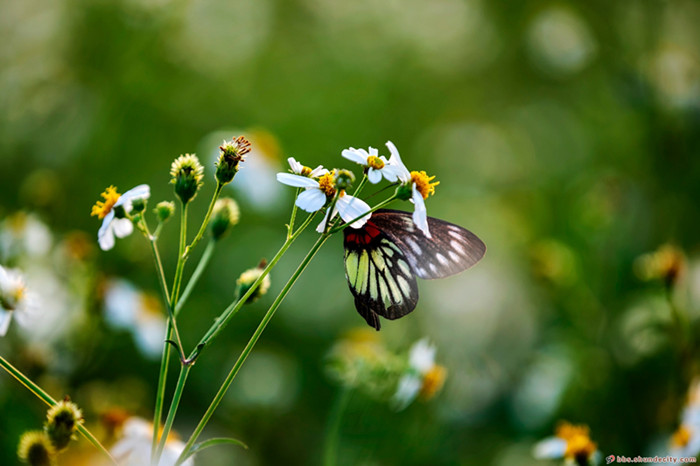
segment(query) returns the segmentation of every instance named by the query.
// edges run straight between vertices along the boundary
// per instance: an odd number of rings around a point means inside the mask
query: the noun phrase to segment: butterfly
[[[354,299],[356,309],[369,325],[379,330],[381,326],[379,316],[392,320],[402,317],[414,310],[418,301],[418,290],[416,278],[431,279],[444,278],[458,273],[476,264],[485,254],[486,246],[476,235],[461,227],[439,219],[428,217],[428,224],[432,238],[428,237],[416,227],[410,213],[396,210],[378,209],[362,227],[357,229],[348,228],[344,229],[345,266],[346,278]]]

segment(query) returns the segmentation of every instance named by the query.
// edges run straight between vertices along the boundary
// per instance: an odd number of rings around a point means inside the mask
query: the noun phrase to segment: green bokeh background
[[[385,2],[317,0],[197,1],[29,1],[0,4],[0,214],[4,218],[18,211],[36,212],[58,238],[77,229],[93,237],[100,223],[87,214],[101,191],[112,183],[123,191],[142,182],[151,185],[153,202],[172,198],[168,165],[178,154],[197,152],[208,169],[205,186],[192,208],[190,230],[196,228],[213,189],[212,135],[264,134],[279,147],[268,152],[272,177],[292,155],[307,165],[350,166],[339,154],[346,147],[380,147],[393,140],[409,168],[425,170],[442,182],[427,204],[429,214],[470,228],[488,244],[487,257],[475,268],[451,279],[421,283],[421,302],[413,315],[384,325],[381,335],[388,346],[401,352],[425,335],[438,345],[438,361],[449,369],[447,384],[439,397],[399,413],[359,393],[353,395],[340,428],[339,464],[394,465],[419,464],[531,464],[531,444],[548,435],[559,418],[588,424],[603,454],[636,455],[664,451],[668,435],[675,429],[695,356],[682,360],[677,342],[655,324],[670,320],[661,283],[644,283],[634,273],[635,259],[669,241],[685,251],[688,263],[675,297],[692,330],[700,308],[699,228],[700,224],[700,31],[700,5],[695,1],[541,2],[454,0]],[[333,237],[310,266],[270,324],[252,358],[204,435],[233,435],[250,445],[248,452],[223,446],[200,455],[198,465],[321,464],[327,420],[339,388],[324,373],[324,356],[345,330],[365,324],[355,311],[343,276],[341,240]],[[51,363],[35,363],[19,336],[0,340],[2,354],[38,380],[46,382],[55,398],[67,393],[85,407],[96,386],[122,394],[137,414],[151,416],[158,364],[141,356],[128,334],[105,327],[98,298],[84,306],[90,325],[52,350]],[[284,238],[293,192],[273,185],[274,197],[268,205],[226,188],[241,203],[241,224],[219,249],[181,320],[186,346],[191,346],[230,299],[239,273],[272,256]],[[309,231],[273,271],[271,293],[242,312],[193,369],[175,426],[185,439],[275,295],[315,239]],[[14,464],[18,435],[42,423],[44,406],[4,375],[0,380],[0,464]],[[124,276],[144,289],[158,291],[146,243],[136,235],[95,256],[98,276]],[[172,274],[177,237],[176,221],[169,223],[161,240],[166,269]],[[253,395],[270,386],[282,387],[262,403]]]

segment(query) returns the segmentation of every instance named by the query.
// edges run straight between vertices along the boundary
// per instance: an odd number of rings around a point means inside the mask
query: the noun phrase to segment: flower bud
[[[131,210],[132,215],[136,215],[140,214],[144,211],[146,207],[147,199],[141,198],[137,198],[132,201],[132,212]]]
[[[47,420],[45,429],[54,447],[58,450],[62,450],[67,446],[71,439],[75,438],[75,434],[79,425],[83,422],[82,413],[76,404],[67,399],[58,403],[49,409],[47,413]]]
[[[412,198],[412,185],[410,184],[402,184],[397,187],[397,188],[395,193],[398,199],[403,200],[408,200]]]
[[[341,169],[336,172],[335,179],[335,185],[336,189],[342,190],[346,190],[350,188],[355,179],[354,175],[350,170]]]
[[[244,161],[244,157],[251,149],[251,144],[245,137],[239,136],[238,138],[223,142],[222,146],[219,147],[220,151],[219,157],[216,163],[216,178],[219,184],[223,185],[232,181],[239,168],[239,163]]]
[[[266,261],[263,259],[257,267],[246,271],[241,274],[237,281],[237,288],[238,296],[241,297],[246,294],[256,280],[261,276],[263,271],[266,266]],[[270,287],[271,283],[269,273],[263,279],[259,285],[246,301],[245,304],[251,304],[261,297],[266,294]]]
[[[158,218],[159,222],[163,223],[169,219],[173,215],[175,210],[175,206],[173,202],[167,201],[161,201],[155,206],[154,212]]]
[[[47,433],[40,431],[28,431],[23,434],[20,440],[18,451],[18,456],[21,461],[32,466],[51,466],[55,464],[54,459],[56,452]]]
[[[239,208],[235,200],[228,198],[221,198],[216,201],[213,212],[211,222],[211,232],[214,239],[217,240],[224,236],[230,229],[238,223],[240,215]]]
[[[203,168],[195,154],[185,154],[174,160],[171,166],[170,174],[172,178],[170,182],[175,185],[175,192],[184,205],[194,198],[201,187],[203,183]]]

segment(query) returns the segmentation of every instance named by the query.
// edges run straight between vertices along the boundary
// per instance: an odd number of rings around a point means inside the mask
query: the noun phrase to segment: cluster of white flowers
[[[427,196],[427,188],[431,187],[428,182],[421,182],[425,175],[409,171],[403,163],[396,146],[389,140],[386,145],[390,153],[390,159],[378,154],[378,150],[369,146],[369,150],[350,148],[343,150],[341,154],[344,158],[357,163],[364,167],[369,183],[376,184],[385,179],[391,183],[398,183],[403,186],[410,186],[412,191],[411,201],[415,206],[413,217],[414,223],[426,236],[430,237],[424,200]],[[291,173],[277,173],[277,180],[285,185],[304,189],[297,198],[296,205],[306,212],[316,212],[328,204],[336,194],[335,178],[339,170],[330,171],[321,166],[311,169],[303,165],[291,156],[288,160]],[[328,212],[316,231],[323,232],[328,221],[338,214],[346,222],[351,222],[350,227],[361,228],[371,216],[371,208],[367,203],[360,199],[340,191],[332,212]],[[426,190],[420,187],[427,186]]]

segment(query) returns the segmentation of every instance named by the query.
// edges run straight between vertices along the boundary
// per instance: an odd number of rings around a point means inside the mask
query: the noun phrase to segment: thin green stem
[[[324,447],[324,466],[335,466],[337,459],[337,452],[339,441],[339,435],[342,418],[350,400],[352,391],[350,387],[343,387],[335,401],[329,417],[326,439]]]
[[[364,187],[368,179],[366,172],[358,185],[353,193],[353,196],[357,197],[361,191]]]
[[[295,199],[295,203],[293,205],[292,211],[289,223],[287,226],[287,239],[290,239],[293,234],[294,224],[298,207],[297,207],[296,203],[296,199],[297,199],[301,191],[301,188],[297,188],[296,191]]]
[[[218,391],[207,410],[192,434],[180,456],[176,465],[180,464],[182,459],[186,458],[187,454],[194,444],[222,400],[225,394],[245,361],[251,352],[267,325],[286,296],[296,281],[308,265],[320,248],[331,235],[325,234],[320,236],[278,295],[263,318]]]
[[[58,403],[38,385],[7,361],[4,357],[0,356],[0,365],[4,369],[20,383],[49,406],[53,406]],[[83,424],[79,424],[78,429],[81,434],[97,448],[103,452],[109,459],[111,463],[118,466],[118,464],[109,452]]]
[[[171,430],[182,395],[187,377],[191,368],[191,365],[182,365],[180,371],[173,397],[163,429],[155,455],[154,463],[159,465],[160,458],[169,434]]]
[[[207,212],[203,221],[197,234],[189,246],[186,247],[184,251],[184,255],[185,261],[189,255],[190,251],[194,248],[201,239],[207,227],[214,208],[216,202],[219,197],[224,185],[220,183],[217,183],[217,187],[209,205]]]
[[[336,189],[336,192],[331,202],[326,211],[325,215],[326,223],[323,230],[323,234],[327,234],[331,226],[334,211],[337,201],[340,196],[340,191]]]
[[[187,227],[187,218],[188,204],[183,204],[181,209],[180,222],[180,236],[179,243],[178,258],[170,301],[174,305],[176,306],[179,295],[179,290],[185,263],[185,259],[184,255],[186,247]]]
[[[214,252],[216,244],[216,240],[211,240],[207,245],[201,257],[180,298],[174,310],[175,316],[177,316],[183,307],[208,264]]]
[[[160,430],[160,426],[165,396],[166,384],[170,358],[171,345],[165,343],[161,357],[161,361],[158,380],[158,385],[156,393],[156,402],[154,410],[154,415],[153,422],[154,430],[152,440],[151,457],[152,463],[155,459],[155,455],[159,439],[158,434]],[[172,323],[170,319],[167,320],[166,336],[165,340],[170,340],[172,333]]]
[[[223,330],[230,320],[240,309],[245,303],[250,295],[252,295],[264,278],[277,263],[285,253],[294,241],[309,224],[316,214],[310,214],[307,218],[292,236],[287,239],[250,288],[244,295],[240,297],[224,310],[200,341],[196,348],[190,355],[188,359],[192,359],[198,356],[199,352],[213,340]]]

